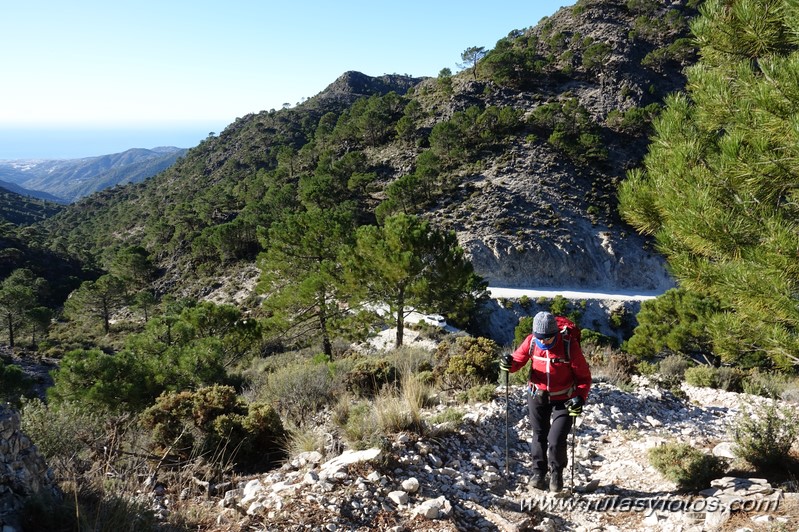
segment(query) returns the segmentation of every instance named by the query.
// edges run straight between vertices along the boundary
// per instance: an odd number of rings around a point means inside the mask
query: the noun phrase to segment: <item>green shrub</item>
[[[602,68],[608,57],[610,56],[612,49],[607,43],[593,43],[583,52],[582,61],[583,66],[588,70],[596,68]]]
[[[645,132],[651,123],[653,119],[660,112],[660,106],[656,102],[643,108],[634,107],[622,112],[615,109],[608,113],[606,120],[606,124],[613,129],[623,132],[632,134]]]
[[[690,367],[691,363],[686,357],[679,355],[670,355],[659,362],[658,367],[660,376],[669,384],[674,385],[681,383],[684,379],[685,371]]]
[[[707,454],[686,443],[670,443],[651,448],[648,453],[650,464],[668,479],[676,483],[679,489],[694,490],[700,490],[708,487],[711,481],[723,475],[726,465],[721,458]]]
[[[637,14],[653,14],[658,6],[657,2],[650,0],[627,0],[626,5],[627,9],[632,13]]]
[[[756,467],[761,468],[779,467],[784,464],[793,444],[799,435],[799,415],[790,408],[778,408],[776,402],[770,401],[766,404],[742,410],[733,427],[733,435],[735,444],[734,453]]]
[[[265,381],[266,376],[279,369],[289,365],[293,365],[302,363],[307,360],[307,354],[300,351],[292,351],[254,359],[243,373],[247,380],[251,382],[258,382],[259,378],[263,379],[262,386]],[[340,362],[337,359],[335,363]]]
[[[523,316],[519,321],[514,331],[514,345],[519,346],[532,332],[533,316]]]
[[[258,400],[273,405],[283,418],[289,420],[294,426],[302,426],[308,421],[310,417],[331,401],[333,397],[333,377],[327,363],[311,364],[295,363],[276,370],[267,375],[265,385],[257,393]]]
[[[644,301],[636,317],[638,323],[631,338],[624,343],[623,349],[629,353],[642,358],[648,358],[668,353],[711,353],[713,349],[711,335],[707,327],[710,317],[718,311],[719,303],[712,299],[703,297],[683,289],[671,289],[652,300]]]
[[[371,357],[365,357],[356,360],[353,367],[343,377],[344,385],[347,391],[351,392],[359,397],[372,397],[382,388],[388,384],[395,384],[399,377],[399,373],[394,365],[390,361],[385,358]]]
[[[568,312],[570,304],[569,300],[561,295],[556,295],[552,301],[550,305],[550,312],[555,315],[560,316],[566,316]]]
[[[746,374],[741,370],[737,368],[726,366],[722,366],[717,369],[716,375],[717,387],[722,390],[734,392],[739,392],[743,391],[743,381]]]
[[[481,337],[459,336],[450,342],[443,342],[438,345],[436,357],[439,363],[434,370],[439,380],[462,389],[466,389],[477,384],[482,384],[494,382],[497,376],[500,348],[493,340]]]
[[[609,321],[611,328],[616,329],[620,329],[627,326],[630,320],[630,316],[628,311],[627,311],[626,307],[621,306],[616,308],[611,312],[609,317]]]
[[[281,447],[286,435],[277,412],[269,405],[259,403],[247,404],[238,396],[232,387],[216,385],[199,389],[195,392],[189,391],[167,393],[160,396],[154,405],[143,412],[140,419],[142,427],[151,432],[155,454],[168,454],[181,461],[200,456],[211,462],[225,464],[235,460],[241,468],[248,469],[272,464],[284,455]]]
[[[685,382],[691,386],[713,388],[717,387],[717,379],[716,370],[714,367],[706,365],[699,365],[697,366],[687,368],[684,373]]]
[[[86,408],[74,403],[66,403],[58,405],[48,405],[39,399],[23,400],[20,412],[20,421],[23,432],[28,436],[47,459],[49,464],[62,474],[73,469],[82,470],[90,465],[90,456],[95,444],[103,438],[105,425],[103,416],[90,412]]]
[[[474,386],[468,389],[467,394],[469,402],[488,402],[492,400],[495,394],[496,386],[492,384],[486,384]]]
[[[115,411],[130,410],[139,411],[150,405],[164,389],[164,380],[154,378],[153,370],[139,357],[128,351],[124,351],[115,355],[109,355],[97,349],[70,351],[62,360],[58,369],[53,372],[54,385],[47,390],[48,399],[54,404],[75,403],[100,411],[109,410]],[[164,372],[169,372],[173,368],[165,368]]]
[[[9,402],[16,403],[22,394],[29,390],[31,385],[31,380],[26,376],[24,372],[19,366],[11,364],[6,364],[0,360],[0,398],[5,402]]]
[[[757,395],[774,399],[780,398],[787,385],[787,379],[782,374],[761,371],[757,368],[753,368],[744,378],[742,382],[742,388],[744,392],[753,395]]]
[[[639,374],[645,376],[652,376],[656,374],[658,370],[658,364],[646,361],[642,361],[637,364],[636,368]]]
[[[416,374],[418,381],[426,385],[431,386],[435,383],[435,376],[432,370],[426,370],[420,372]]]
[[[326,364],[331,362],[331,357],[324,353],[318,353],[312,357],[311,362],[312,364],[317,365],[322,364]]]
[[[680,63],[688,61],[695,54],[696,50],[691,39],[687,38],[680,38],[669,44],[668,46],[651,51],[641,60],[641,65],[656,71],[661,71],[666,64],[670,62]]]
[[[429,418],[428,420],[430,424],[435,425],[447,423],[459,424],[462,420],[464,416],[464,411],[461,409],[449,407],[442,411],[437,413]]]
[[[152,404],[157,396],[166,391],[177,391],[230,382],[226,368],[242,363],[254,345],[259,344],[261,329],[255,320],[242,319],[241,311],[230,305],[218,306],[208,302],[181,309],[180,314],[164,315],[148,320],[143,333],[126,336],[124,349],[108,354],[98,349],[86,350],[74,350],[66,354],[54,376],[54,386],[48,390],[48,397],[54,402],[79,402],[100,410],[139,411]]]
[[[617,343],[615,339],[611,337],[590,329],[581,329],[581,345],[585,347],[588,346],[592,346],[603,347],[608,346],[612,347]]]

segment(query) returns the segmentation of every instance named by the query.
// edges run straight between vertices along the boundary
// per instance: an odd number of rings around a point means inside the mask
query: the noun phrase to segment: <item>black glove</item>
[[[564,402],[570,416],[577,416],[582,414],[583,407],[585,402],[581,396],[576,396]]]
[[[505,353],[500,356],[499,366],[500,372],[509,372],[511,368],[513,362],[513,358],[511,353]]]

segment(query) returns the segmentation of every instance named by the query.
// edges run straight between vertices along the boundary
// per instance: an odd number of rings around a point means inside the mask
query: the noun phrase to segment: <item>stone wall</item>
[[[19,413],[6,405],[0,405],[0,528],[4,531],[20,530],[18,515],[27,497],[40,492],[49,492],[56,496],[58,492],[52,472],[29,438],[21,432]]]

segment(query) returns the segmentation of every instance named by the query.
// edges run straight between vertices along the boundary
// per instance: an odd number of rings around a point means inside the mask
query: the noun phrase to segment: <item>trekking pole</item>
[[[573,495],[575,486],[574,482],[575,460],[575,430],[578,418],[576,414],[569,414],[573,416],[572,423],[571,433],[572,438],[571,459],[571,492]]]
[[[509,372],[505,372],[506,390],[505,397],[506,401],[505,426],[505,471],[506,479],[509,475]]]

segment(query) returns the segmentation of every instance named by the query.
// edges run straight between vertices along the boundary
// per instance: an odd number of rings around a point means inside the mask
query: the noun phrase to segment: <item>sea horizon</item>
[[[96,126],[20,126],[14,127],[0,126],[0,160],[10,160],[75,159],[99,156],[123,152],[129,149],[140,148],[148,149],[170,146],[181,148],[193,148],[212,133],[219,133],[228,124],[197,123],[172,125],[166,124],[126,126],[122,125]]]

